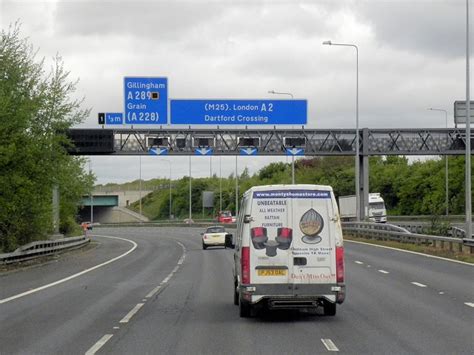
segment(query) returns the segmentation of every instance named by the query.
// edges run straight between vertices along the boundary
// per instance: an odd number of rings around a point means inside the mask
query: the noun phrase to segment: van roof
[[[280,184],[276,185],[266,185],[254,186],[247,190],[244,194],[244,195],[252,193],[253,191],[274,190],[287,189],[291,189],[314,190],[314,189],[318,190],[333,191],[332,187],[328,185],[301,184]]]

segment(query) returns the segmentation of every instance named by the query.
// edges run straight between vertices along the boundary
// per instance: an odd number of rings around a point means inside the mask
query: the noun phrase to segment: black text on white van
[[[241,317],[249,317],[255,308],[282,309],[313,309],[322,305],[325,315],[336,315],[336,304],[343,303],[345,296],[344,273],[344,258],[343,239],[337,204],[331,187],[318,185],[273,185],[253,187],[244,194],[238,219],[234,258],[234,303],[239,306]]]

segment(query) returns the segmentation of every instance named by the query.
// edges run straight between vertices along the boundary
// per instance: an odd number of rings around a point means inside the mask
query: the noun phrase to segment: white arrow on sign
[[[248,155],[248,156],[252,155],[256,155],[257,153],[257,148],[241,148],[240,151],[241,155]]]
[[[300,148],[296,148],[288,149],[287,147],[286,151],[287,155],[294,155],[292,156],[303,155],[304,153],[304,149]]]
[[[198,155],[211,155],[212,153],[212,148],[197,148],[195,152],[197,156]]]
[[[166,148],[152,148],[149,150],[149,154],[152,155],[167,155],[168,153],[168,149]]]

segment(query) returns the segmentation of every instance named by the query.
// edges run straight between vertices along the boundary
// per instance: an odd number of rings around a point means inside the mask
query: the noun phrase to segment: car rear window
[[[207,229],[206,233],[221,233],[225,232],[225,229],[222,227],[211,227]]]

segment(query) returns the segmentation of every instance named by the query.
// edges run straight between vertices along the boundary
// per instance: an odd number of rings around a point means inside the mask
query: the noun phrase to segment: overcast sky
[[[39,57],[52,58],[57,52],[61,55],[73,78],[79,78],[78,95],[85,97],[85,106],[91,108],[91,115],[83,127],[97,127],[97,112],[123,112],[123,76],[168,77],[170,98],[244,98],[257,99],[276,98],[269,90],[291,92],[295,98],[308,100],[308,128],[355,128],[355,49],[348,47],[322,46],[324,40],[357,44],[359,48],[360,127],[379,128],[428,128],[445,126],[444,113],[426,110],[430,107],[448,109],[449,125],[453,126],[453,101],[465,99],[465,0],[357,1],[276,1],[241,0],[237,1],[116,1],[16,1],[0,0],[0,24],[3,30],[19,19],[22,25],[22,32],[39,50]],[[93,157],[92,166],[99,183],[131,181],[138,178],[139,157]],[[168,177],[168,166],[156,157],[142,157],[142,178]],[[210,158],[193,156],[193,176],[208,176]],[[246,166],[253,172],[274,159],[241,157],[239,161],[239,170]],[[172,174],[175,178],[188,174],[188,158],[167,157],[172,160]],[[222,158],[222,175],[227,175],[235,168],[235,158]],[[213,172],[219,174],[219,158],[213,157]]]

